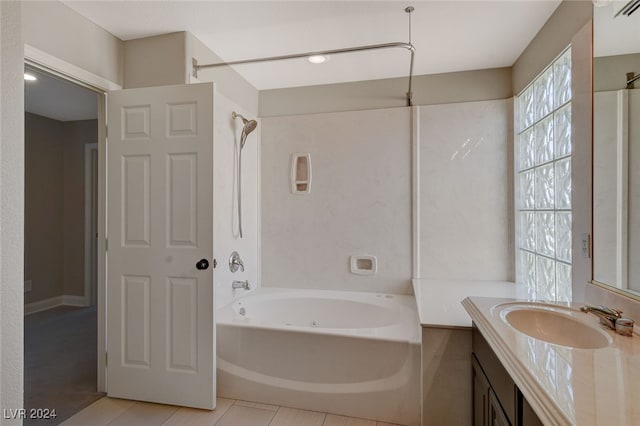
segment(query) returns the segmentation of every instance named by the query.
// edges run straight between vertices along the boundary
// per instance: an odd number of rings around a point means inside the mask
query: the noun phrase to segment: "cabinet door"
[[[542,422],[532,408],[518,388],[517,394],[518,402],[518,420],[519,426],[544,426]]]
[[[492,389],[489,389],[489,419],[488,426],[511,426],[511,424],[504,413],[501,406],[496,397]]]
[[[472,384],[473,396],[473,426],[487,426],[489,423],[489,383],[487,379],[475,358],[472,355],[472,372],[473,380]]]

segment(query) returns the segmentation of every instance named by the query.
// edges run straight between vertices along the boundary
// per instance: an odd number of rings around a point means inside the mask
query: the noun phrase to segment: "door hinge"
[[[108,354],[109,353],[105,352],[105,367],[108,366]]]
[[[105,137],[108,138],[108,126],[105,126]]]
[[[108,251],[108,239],[105,238],[105,251]]]

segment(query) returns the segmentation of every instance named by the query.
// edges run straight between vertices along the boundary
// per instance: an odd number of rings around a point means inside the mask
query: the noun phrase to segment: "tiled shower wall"
[[[409,293],[411,276],[411,111],[407,108],[374,110],[262,118],[261,123],[262,272],[261,281],[262,286],[401,293]],[[311,193],[304,195],[292,194],[290,183],[290,165],[292,153],[310,153],[312,169]],[[377,256],[378,270],[375,275],[358,275],[350,272],[349,261],[351,255],[370,255]]]
[[[411,134],[413,130],[410,108],[376,110],[263,118],[262,123],[262,246],[262,286],[408,293],[411,274]],[[418,120],[420,239],[420,277],[430,279],[513,280],[513,236],[511,119],[512,100],[496,100],[419,107]],[[312,166],[311,194],[293,195],[290,189],[290,163],[292,153],[310,153]],[[372,255],[378,258],[378,274],[371,276],[350,274],[349,257],[353,255]]]
[[[511,202],[513,190],[510,183],[513,179],[511,164],[512,153],[511,134],[512,100],[496,100],[427,106],[420,107],[419,119],[420,251],[420,278],[454,280],[513,280],[512,222],[513,212]]]

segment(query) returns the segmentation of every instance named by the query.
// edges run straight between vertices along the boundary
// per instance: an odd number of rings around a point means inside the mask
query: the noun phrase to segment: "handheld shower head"
[[[242,119],[244,126],[241,135],[241,142],[240,146],[241,150],[245,145],[247,136],[256,129],[258,124],[256,120],[249,120],[234,111],[232,114],[233,119],[239,118],[238,117]]]
[[[246,141],[248,135],[257,128],[258,124],[256,120],[249,120],[234,111],[232,114],[232,119],[241,118],[243,123],[243,127],[240,139],[237,160],[237,202],[238,224],[238,233],[240,238],[243,238],[242,223],[242,183],[241,185],[242,174],[241,170],[242,164],[242,151],[245,145]]]

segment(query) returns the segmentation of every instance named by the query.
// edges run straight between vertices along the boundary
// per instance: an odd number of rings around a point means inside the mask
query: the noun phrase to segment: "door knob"
[[[208,269],[209,265],[209,263],[206,259],[202,259],[196,263],[196,269],[200,270],[204,270]]]

